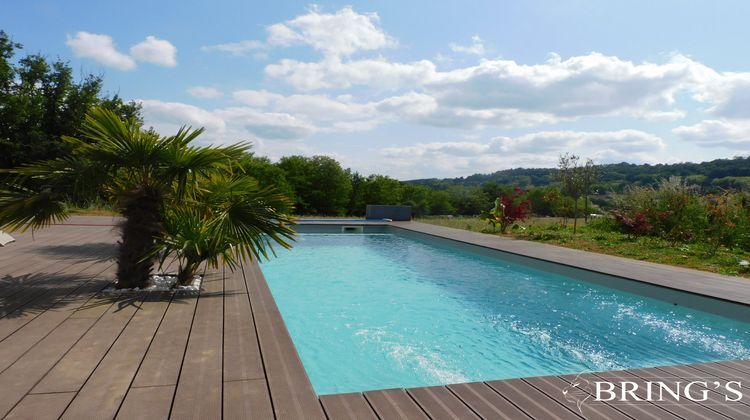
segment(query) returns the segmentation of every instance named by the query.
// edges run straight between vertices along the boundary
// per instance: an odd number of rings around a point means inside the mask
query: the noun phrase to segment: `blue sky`
[[[204,143],[253,142],[257,153],[275,159],[288,154],[326,154],[363,173],[383,173],[402,179],[467,175],[513,167],[554,166],[558,155],[570,151],[603,162],[670,163],[746,155],[750,152],[750,57],[746,52],[750,31],[744,19],[750,14],[750,3],[742,1],[448,1],[308,2],[190,1],[10,1],[4,5],[0,26],[31,53],[39,52],[66,60],[81,73],[104,74],[106,91],[143,102],[146,123],[167,135],[183,124],[206,127]]]

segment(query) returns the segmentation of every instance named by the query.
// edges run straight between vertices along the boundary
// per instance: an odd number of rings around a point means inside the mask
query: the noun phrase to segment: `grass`
[[[69,204],[68,210],[71,215],[94,216],[117,216],[120,214],[109,206],[101,202],[94,201],[83,207]]]
[[[608,230],[602,227],[600,223],[594,222],[587,224],[579,218],[579,227],[575,236],[572,231],[572,220],[568,220],[566,227],[558,218],[535,218],[511,228],[506,235],[520,239],[541,242],[576,249],[695,269],[728,275],[750,278],[750,269],[739,264],[743,260],[750,260],[750,252],[737,249],[731,250],[724,248],[714,249],[710,244],[702,243],[677,244],[657,238],[643,237],[633,238],[621,233]],[[436,217],[418,219],[417,221],[477,232],[499,235],[499,229],[495,229],[475,217]]]

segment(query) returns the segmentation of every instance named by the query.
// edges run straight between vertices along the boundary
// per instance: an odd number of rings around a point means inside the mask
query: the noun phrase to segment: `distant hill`
[[[654,165],[644,164],[640,165],[628,163],[605,164],[601,166],[601,181],[599,187],[606,190],[620,191],[625,185],[653,185],[661,179],[676,176],[685,177],[690,183],[709,188],[730,188],[750,190],[750,156],[727,159],[719,159],[708,162],[695,163],[660,164]],[[491,174],[476,174],[466,177],[439,179],[421,179],[406,181],[406,183],[426,186],[436,189],[446,189],[452,186],[477,186],[487,183],[495,183],[503,185],[514,185],[523,187],[538,186],[545,186],[553,183],[552,177],[555,168],[514,168],[495,172]]]

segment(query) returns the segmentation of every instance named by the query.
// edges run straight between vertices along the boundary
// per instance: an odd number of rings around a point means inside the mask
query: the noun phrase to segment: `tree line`
[[[739,156],[729,159],[717,159],[712,161],[697,163],[658,164],[654,165],[646,164],[618,163],[601,165],[601,178],[598,183],[599,189],[606,192],[622,192],[630,185],[651,186],[658,184],[661,180],[676,177],[684,178],[688,184],[697,186],[707,191],[717,192],[723,189],[734,189],[750,191],[750,157]],[[523,188],[553,185],[556,181],[555,176],[556,168],[515,168],[495,172],[490,174],[476,174],[464,177],[439,179],[435,178],[406,181],[411,184],[427,186],[437,189],[445,189],[455,186],[478,186],[489,182],[507,185],[516,185]]]

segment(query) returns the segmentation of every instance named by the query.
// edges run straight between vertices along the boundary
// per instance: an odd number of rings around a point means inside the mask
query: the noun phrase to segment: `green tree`
[[[367,179],[363,186],[364,193],[363,194],[364,205],[371,204],[393,205],[400,204],[402,199],[402,189],[401,184],[398,180],[382,175],[370,175]]]
[[[313,187],[311,178],[312,164],[309,158],[302,156],[297,155],[282,157],[277,165],[284,173],[285,178],[293,192],[295,205],[295,210],[297,214],[312,214],[313,210],[309,202],[309,193]]]
[[[352,187],[348,173],[344,170],[336,160],[326,156],[314,156],[310,158],[302,156],[289,156],[281,159],[278,165],[285,173],[285,177],[293,189],[296,203],[296,210],[298,214],[344,215],[348,209]]]
[[[116,94],[113,98],[101,97],[102,79],[89,74],[79,82],[73,81],[73,72],[68,64],[59,60],[51,63],[42,55],[36,54],[23,57],[14,65],[13,58],[22,45],[11,40],[5,32],[0,31],[0,168],[9,168],[28,163],[65,156],[71,151],[69,144],[62,140],[62,136],[72,136],[76,134],[84,120],[86,114],[92,107],[100,105],[123,117],[140,119],[140,106],[134,102],[124,103]]]

